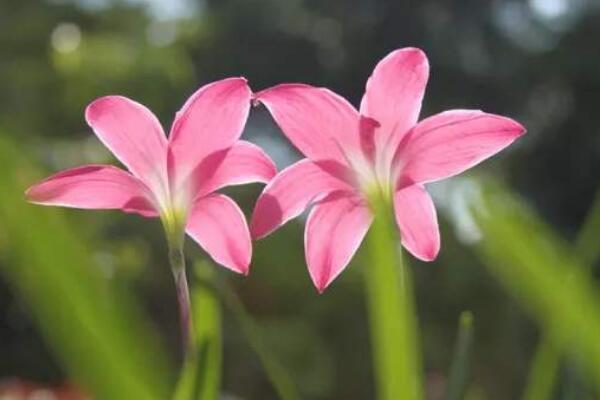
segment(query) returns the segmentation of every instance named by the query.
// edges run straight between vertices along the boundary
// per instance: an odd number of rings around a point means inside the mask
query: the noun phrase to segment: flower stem
[[[184,356],[186,359],[194,354],[194,346],[193,326],[191,318],[191,304],[186,272],[185,258],[183,252],[183,245],[169,246],[169,259],[176,286],[180,321]]]
[[[371,330],[371,337],[376,387],[379,400],[411,399],[418,400],[422,398],[421,374],[421,365],[418,355],[417,324],[412,289],[412,280],[410,270],[403,265],[400,249],[400,244],[390,202],[383,196],[375,196],[371,199],[371,206],[376,217],[367,238],[370,261],[370,265],[365,269],[366,291]]]

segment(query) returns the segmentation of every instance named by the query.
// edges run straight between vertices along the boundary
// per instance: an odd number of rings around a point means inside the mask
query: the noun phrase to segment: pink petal
[[[206,195],[226,186],[257,182],[267,183],[276,175],[277,171],[275,165],[268,155],[259,147],[251,143],[239,140],[231,148],[218,151],[204,158],[191,176],[193,191],[200,196]]]
[[[312,201],[316,201],[332,191],[341,190],[350,191],[354,190],[344,179],[345,167],[333,162],[313,162],[307,159],[303,159],[281,171],[266,187],[257,201],[252,218],[251,227],[252,237],[257,238],[264,237],[291,219],[301,214]]]
[[[525,133],[525,129],[517,122],[508,118],[473,110],[452,110],[435,115],[420,122],[411,132],[406,142],[405,148],[399,149],[398,158],[402,172],[402,179],[409,182],[423,183],[443,179],[460,173],[497,153],[509,145],[517,138]]]
[[[54,175],[29,188],[26,193],[27,200],[37,204],[59,206],[84,209],[120,209],[127,212],[137,213],[148,217],[158,215],[152,204],[150,191],[142,182],[125,171],[112,166],[102,165],[88,165],[64,171]]]
[[[167,141],[161,126],[153,113],[144,106],[127,98],[119,96],[106,96],[93,101],[87,108],[85,112],[86,121],[100,139],[131,172],[155,190],[162,190],[166,181],[166,157]]]
[[[340,96],[324,88],[319,88],[301,84],[283,84],[265,90],[257,94],[255,98],[266,106],[281,129],[288,139],[307,157],[314,160],[335,160],[345,164],[347,156],[341,151],[348,152],[358,150],[360,145],[359,128],[359,115],[353,106]]]
[[[435,207],[430,196],[422,186],[418,185],[411,185],[396,191],[394,195],[394,204],[396,221],[400,229],[402,245],[413,255],[417,258],[424,261],[431,261],[436,258],[440,248],[440,237]]]
[[[305,230],[305,245],[306,259],[312,281],[319,292],[323,292],[327,287],[346,267],[357,250],[369,228],[372,221],[372,215],[366,203],[360,197],[344,192],[336,192],[330,194],[316,205],[309,215]]]
[[[231,147],[242,134],[249,112],[251,96],[251,92],[244,78],[230,78],[211,83],[202,87],[191,96],[177,114],[172,127],[169,139],[169,176],[175,179],[175,186],[187,180],[192,172],[197,168],[204,158],[217,151]]]
[[[390,53],[378,63],[366,85],[366,91],[361,103],[360,114],[375,119],[381,126],[376,133],[377,148],[393,153],[405,134],[414,126],[418,119],[429,73],[428,59],[422,50],[414,48],[403,48]]]
[[[225,195],[213,194],[196,200],[189,216],[186,228],[186,232],[218,263],[236,272],[246,274],[248,273],[252,250],[250,235],[244,215],[234,201]]]

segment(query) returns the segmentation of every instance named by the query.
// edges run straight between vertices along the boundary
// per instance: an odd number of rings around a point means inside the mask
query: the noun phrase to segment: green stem
[[[176,286],[180,322],[184,355],[186,359],[195,353],[195,344],[193,332],[193,327],[191,315],[191,304],[189,290],[186,273],[185,259],[182,245],[170,245],[169,250],[169,259]]]
[[[371,338],[376,388],[379,400],[415,399],[422,399],[421,375],[421,367],[418,355],[417,324],[413,300],[411,271],[403,265],[400,249],[400,244],[390,202],[382,196],[377,196],[370,200],[375,215],[375,219],[367,238],[367,244],[371,263],[365,270],[366,290],[371,332]]]
[[[197,313],[201,309],[201,315],[193,314],[195,353],[189,353],[182,368],[173,398],[173,400],[214,400],[219,398],[222,368],[221,315],[221,303],[215,287],[215,272],[213,266],[206,261],[196,262],[193,268],[195,279],[191,287],[192,312]]]

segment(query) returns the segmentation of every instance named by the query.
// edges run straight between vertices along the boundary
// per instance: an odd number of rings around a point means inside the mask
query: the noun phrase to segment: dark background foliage
[[[358,104],[373,65],[395,47],[416,46],[426,50],[432,68],[423,109],[424,117],[451,108],[479,108],[518,119],[528,128],[528,134],[508,151],[479,167],[504,179],[530,201],[534,208],[568,239],[573,238],[595,196],[600,169],[600,134],[597,97],[600,93],[600,4],[592,0],[477,1],[241,0],[120,1],[100,0],[0,0],[0,131],[18,142],[26,154],[46,173],[88,162],[114,162],[83,121],[83,108],[95,97],[116,92],[136,99],[154,110],[166,128],[186,98],[203,83],[233,75],[245,75],[255,91],[282,82],[296,81],[327,86]],[[291,372],[304,397],[318,399],[369,399],[373,393],[368,336],[361,275],[370,267],[358,257],[324,295],[317,295],[309,280],[303,259],[301,222],[296,221],[256,244],[252,273],[247,279],[219,269],[218,273],[231,282],[266,333],[273,352]],[[429,397],[437,400],[450,362],[458,314],[465,309],[472,310],[477,327],[470,398],[509,399],[520,395],[537,335],[536,327],[483,268],[443,210],[451,206],[440,209],[443,246],[439,259],[429,265],[410,260],[414,267]],[[174,362],[179,352],[175,299],[159,222],[113,212],[72,211],[66,213],[90,243],[89,251],[112,280],[120,280],[142,300]],[[31,317],[8,283],[0,281],[0,378],[17,377],[54,384],[68,380],[38,334]],[[275,398],[272,388],[234,320],[226,313],[224,392],[248,399]],[[264,109],[254,109],[244,137],[265,147],[281,169],[299,156],[286,142]],[[249,214],[261,186],[255,185],[229,190]],[[441,203],[448,204],[447,185],[432,187]],[[195,244],[186,243],[191,259],[203,256]]]

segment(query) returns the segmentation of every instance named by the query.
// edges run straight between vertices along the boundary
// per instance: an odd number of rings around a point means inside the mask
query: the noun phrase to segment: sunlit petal
[[[159,190],[166,182],[166,158],[167,140],[159,122],[152,112],[142,105],[130,99],[120,96],[106,96],[93,101],[86,109],[85,114],[86,120],[100,139],[131,172],[155,190]]]
[[[282,84],[263,91],[256,95],[256,99],[265,105],[287,138],[307,157],[313,160],[335,160],[342,163],[347,163],[347,156],[344,152],[356,151],[360,148],[359,125],[359,115],[355,108],[343,98],[327,89],[301,84]]]
[[[350,191],[354,190],[343,177],[345,167],[334,162],[325,162],[317,163],[304,159],[281,171],[265,188],[257,202],[252,216],[251,229],[253,237],[258,238],[265,236],[291,219],[301,214],[311,202],[320,199],[332,191],[341,190]]]
[[[190,213],[186,228],[186,232],[212,257],[214,261],[236,272],[246,274],[248,273],[252,252],[250,233],[244,215],[235,202],[225,195],[214,194],[196,200]]]
[[[423,183],[443,179],[460,173],[499,152],[525,133],[524,127],[512,119],[474,110],[452,110],[435,115],[422,121],[412,130],[407,138],[405,147],[398,154],[398,161],[401,166],[402,178],[405,182]]]
[[[375,68],[366,85],[366,91],[360,106],[360,113],[379,122],[380,126],[375,132],[376,146],[381,151],[390,150],[392,154],[406,133],[414,126],[418,119],[429,74],[429,64],[426,56],[420,49],[412,48],[404,48],[392,52],[380,61]]]
[[[136,213],[145,216],[156,216],[157,214],[152,204],[152,199],[149,189],[139,180],[127,172],[112,166],[102,165],[88,165],[64,171],[54,175],[29,188],[26,193],[27,200],[36,204],[58,206],[85,209],[120,209],[126,212]]]
[[[190,177],[193,181],[190,186],[195,187],[195,192],[200,196],[208,194],[226,186],[243,184],[256,182],[267,183],[274,177],[277,172],[275,165],[268,155],[259,147],[251,143],[244,141],[238,141],[231,147],[227,149],[217,151],[204,158]]]
[[[241,135],[249,113],[251,92],[244,78],[230,78],[211,83],[202,87],[191,96],[177,114],[170,133],[169,140],[168,168],[172,187],[177,188],[190,177],[191,173],[200,165],[204,158],[218,151],[231,147]]]
[[[419,259],[426,261],[431,261],[436,258],[440,248],[440,237],[436,212],[435,207],[431,198],[424,188],[419,185],[412,185],[396,191],[394,195],[394,205],[396,221],[400,229],[402,245],[412,254]]]
[[[305,228],[305,242],[306,260],[312,280],[318,291],[322,292],[346,267],[360,245],[372,221],[372,215],[365,201],[350,192],[334,192],[318,202],[310,213]]]

